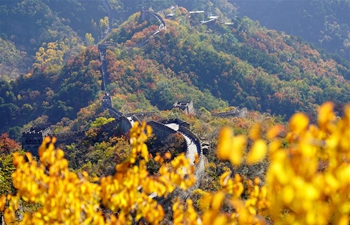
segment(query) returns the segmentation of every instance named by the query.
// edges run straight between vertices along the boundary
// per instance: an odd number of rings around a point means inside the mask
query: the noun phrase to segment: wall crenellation
[[[243,118],[246,117],[246,113],[248,112],[247,108],[243,108],[241,109],[238,107],[236,107],[236,108],[230,111],[226,112],[212,114],[212,116],[219,117],[233,117],[231,116]]]

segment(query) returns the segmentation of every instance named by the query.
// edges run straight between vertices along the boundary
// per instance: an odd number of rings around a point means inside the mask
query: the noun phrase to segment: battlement
[[[98,44],[98,49],[101,51],[103,51],[107,50],[108,46],[108,44]]]
[[[26,136],[33,136],[38,135],[43,136],[47,136],[51,131],[49,127],[32,127],[28,129],[23,132],[22,134]]]
[[[226,112],[219,113],[213,114],[212,115],[212,116],[219,117],[234,117],[245,118],[248,111],[247,108],[243,108],[241,109],[238,107],[236,107],[236,108],[230,111]]]
[[[107,93],[106,92],[102,99],[102,105],[104,109],[107,109],[113,107],[112,105],[112,101],[111,96]]]
[[[22,145],[23,150],[28,151],[33,155],[36,156],[38,156],[38,149],[41,144],[46,136],[50,136],[51,132],[51,129],[48,127],[32,127],[22,133],[21,143]]]
[[[175,119],[168,119],[159,121],[160,123],[165,124],[175,123],[188,129],[190,128],[190,124],[185,121],[182,120],[177,118]]]

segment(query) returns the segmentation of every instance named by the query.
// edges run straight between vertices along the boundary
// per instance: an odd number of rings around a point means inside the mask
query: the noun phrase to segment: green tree
[[[102,117],[98,117],[90,126],[91,128],[98,127],[99,127],[108,123],[116,119],[112,118],[108,118]]]
[[[95,39],[93,38],[91,33],[86,33],[85,36],[85,41],[87,46],[91,46],[95,44],[94,43]]]

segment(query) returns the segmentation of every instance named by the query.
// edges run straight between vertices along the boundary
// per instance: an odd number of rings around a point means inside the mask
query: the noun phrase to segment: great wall
[[[170,123],[165,123],[154,121],[147,121],[147,125],[152,126],[153,132],[157,139],[165,139],[171,135],[177,133],[181,134],[184,138],[186,142],[186,156],[190,161],[191,164],[194,164],[195,160],[195,155],[199,155],[199,162],[196,166],[196,177],[199,181],[204,172],[204,163],[200,139],[186,127],[182,126],[185,123],[175,123],[180,120],[175,120]],[[111,97],[105,88],[108,75],[107,72],[106,51],[109,45],[105,44],[99,44],[98,47],[100,54],[100,59],[102,63],[101,67],[101,71],[103,87],[105,94],[103,98],[103,107],[109,110],[110,113],[116,120],[121,119],[121,123],[119,125],[121,129],[125,131],[129,130],[134,122],[138,121],[137,116],[133,113],[126,115],[120,112],[113,108],[112,100]],[[148,42],[151,37],[159,33],[161,30],[166,29],[166,24],[162,17],[156,13],[149,11],[142,10],[140,16],[140,21],[147,20],[154,20],[158,21],[159,25],[157,30],[143,41],[141,43],[142,45]],[[146,114],[150,112],[146,112]]]
[[[152,127],[153,133],[157,139],[163,140],[173,134],[179,134],[185,139],[186,149],[185,153],[191,164],[194,165],[196,156],[198,153],[199,160],[196,166],[195,176],[199,182],[204,173],[204,165],[203,152],[208,152],[209,144],[202,140],[190,130],[190,125],[184,121],[177,119],[171,119],[173,120],[152,121],[147,121],[147,124]],[[101,67],[100,69],[102,82],[101,89],[104,94],[102,101],[102,106],[104,110],[108,110],[110,115],[116,120],[114,120],[100,127],[102,129],[107,129],[115,127],[119,127],[122,134],[125,135],[136,121],[140,122],[137,116],[147,116],[154,115],[154,112],[141,112],[124,114],[113,107],[112,99],[106,89],[108,77],[106,56],[108,47],[112,44],[104,42],[97,45],[100,55]],[[78,132],[71,132],[54,134],[47,128],[30,128],[22,134],[22,148],[33,153],[33,155],[37,155],[38,148],[45,136],[56,136],[59,143],[63,143],[70,142],[67,140],[72,140],[84,137],[87,130],[83,130]],[[166,24],[162,17],[156,13],[146,10],[142,10],[140,14],[140,21],[149,20],[158,21],[159,25],[157,30],[146,38],[135,47],[146,44],[151,37],[159,33],[161,30],[166,29]],[[211,115],[221,117],[232,116],[244,116],[247,110],[245,108],[241,110],[238,108],[232,111],[224,113],[213,114]],[[111,30],[111,24],[113,20],[111,8],[107,0],[102,0],[103,5],[108,12],[109,18],[109,25],[107,31],[103,34],[104,38]],[[192,101],[188,103],[192,104]]]

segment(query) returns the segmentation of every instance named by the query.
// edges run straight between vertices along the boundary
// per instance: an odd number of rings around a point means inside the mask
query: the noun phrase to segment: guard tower
[[[173,106],[173,108],[177,108],[184,112],[186,114],[195,114],[195,111],[193,105],[193,101],[176,101]]]
[[[29,129],[22,133],[22,140],[21,138],[22,146],[23,150],[30,152],[33,156],[38,156],[38,149],[42,142],[44,138],[44,137],[49,136],[51,132],[50,128],[46,127],[47,128],[41,127],[33,127]]]
[[[112,100],[110,95],[108,95],[110,94],[106,92],[102,99],[102,105],[104,110],[107,109],[114,107],[112,105]]]

